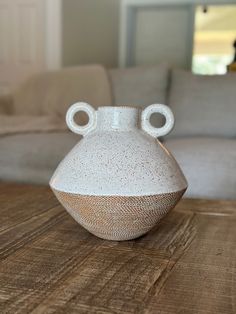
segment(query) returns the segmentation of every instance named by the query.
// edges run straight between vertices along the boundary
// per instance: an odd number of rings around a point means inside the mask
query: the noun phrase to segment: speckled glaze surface
[[[100,107],[96,112],[91,105],[84,103],[76,103],[69,108],[66,118],[68,127],[75,133],[81,134],[85,137],[77,144],[61,162],[50,181],[50,186],[61,203],[74,218],[79,223],[92,233],[102,238],[113,240],[126,240],[135,238],[151,230],[165,214],[177,204],[187,187],[186,179],[174,158],[156,138],[165,135],[170,132],[174,124],[174,118],[172,112],[167,106],[158,104],[149,106],[142,112],[133,107]],[[151,114],[156,112],[163,114],[167,120],[162,128],[154,128],[149,121]],[[86,126],[78,126],[74,121],[74,115],[80,111],[86,111],[90,120]]]

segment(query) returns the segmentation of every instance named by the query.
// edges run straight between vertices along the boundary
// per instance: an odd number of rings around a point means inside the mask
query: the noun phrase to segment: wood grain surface
[[[0,184],[0,247],[0,313],[105,313],[153,313],[168,314],[173,313],[232,314],[236,313],[236,202],[228,201],[182,200],[174,210],[153,230],[145,236],[132,241],[116,242],[102,240],[90,234],[76,223],[58,203],[49,188],[36,186]]]

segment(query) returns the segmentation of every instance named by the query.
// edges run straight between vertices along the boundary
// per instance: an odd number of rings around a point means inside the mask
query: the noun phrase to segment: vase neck
[[[139,114],[138,116],[139,111],[138,108],[128,107],[115,107],[107,106],[105,107],[99,107],[97,113],[97,129],[102,130],[122,130],[120,131],[130,130],[134,129],[138,127],[138,120]]]

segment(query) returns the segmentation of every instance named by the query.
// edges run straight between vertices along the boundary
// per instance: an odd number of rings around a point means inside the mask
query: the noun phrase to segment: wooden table
[[[0,278],[0,313],[136,313],[159,313],[163,314],[190,313],[215,314],[236,313],[236,202],[224,201],[184,200],[151,232],[145,236],[134,241],[118,242],[105,241],[91,235],[74,221],[59,204],[48,188],[31,186],[3,184],[0,187],[1,235],[0,239],[1,249]]]

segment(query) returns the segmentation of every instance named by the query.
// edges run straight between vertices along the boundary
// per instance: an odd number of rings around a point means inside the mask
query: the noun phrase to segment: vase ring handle
[[[143,110],[141,116],[141,125],[142,129],[150,135],[157,138],[163,136],[167,135],[173,128],[174,124],[174,116],[171,110],[168,106],[161,104],[152,104]],[[165,123],[162,127],[158,128],[151,125],[150,120],[150,118],[153,113],[158,113],[163,114],[166,120]]]
[[[94,108],[90,105],[84,102],[78,102],[69,107],[66,116],[66,122],[69,129],[73,132],[84,136],[85,135],[90,132],[96,128],[97,121],[96,112]],[[76,123],[74,119],[75,114],[82,111],[85,112],[88,116],[88,123],[85,125],[81,126]]]

